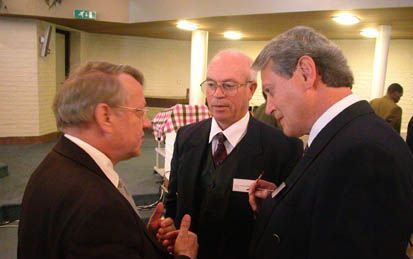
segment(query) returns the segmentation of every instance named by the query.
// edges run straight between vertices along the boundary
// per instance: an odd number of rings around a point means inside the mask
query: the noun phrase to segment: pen
[[[263,170],[256,180],[257,183],[262,177],[264,172]]]

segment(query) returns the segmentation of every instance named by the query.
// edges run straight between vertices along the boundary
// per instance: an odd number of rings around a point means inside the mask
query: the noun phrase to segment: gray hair
[[[133,77],[143,86],[144,82],[144,78],[141,72],[131,66],[125,65],[117,65],[106,62],[89,62],[72,73],[66,81],[62,85],[56,94],[53,105],[53,109],[56,119],[57,127],[62,131],[68,127],[79,126],[86,123],[94,121],[94,114],[96,106],[100,103],[105,103],[112,107],[124,104],[128,100],[128,95],[118,78],[119,74],[127,74]]]
[[[242,52],[238,50],[234,49],[225,49],[218,52],[218,53],[213,56],[209,63],[211,64],[214,61],[221,58],[223,56],[231,56],[235,58],[244,59],[244,61],[248,63],[249,70],[248,81],[256,82],[257,74],[257,72],[251,67],[253,63],[253,60],[248,56]]]
[[[314,61],[316,65],[318,74],[321,75],[321,79],[328,87],[352,87],[354,80],[353,75],[342,52],[338,47],[325,37],[311,28],[302,26],[297,26],[281,34],[269,42],[260,53],[253,64],[253,69],[258,70],[262,70],[270,60],[273,62],[272,71],[277,74],[287,78],[291,78],[296,68],[297,63],[300,58],[305,55],[310,56]]]

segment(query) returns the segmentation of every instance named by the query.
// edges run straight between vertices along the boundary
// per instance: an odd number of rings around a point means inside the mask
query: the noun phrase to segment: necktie
[[[302,157],[303,156],[307,153],[308,149],[309,148],[308,143],[307,143],[303,151]]]
[[[121,179],[119,179],[118,187],[117,187],[121,194],[125,197],[132,207],[138,216],[139,216],[139,214],[137,210],[136,205],[134,202],[133,198],[128,191],[126,187]]]
[[[216,166],[220,165],[225,159],[227,156],[227,152],[224,143],[226,139],[225,135],[221,132],[214,136],[217,138],[218,142],[218,144],[213,156],[213,160],[215,165]]]

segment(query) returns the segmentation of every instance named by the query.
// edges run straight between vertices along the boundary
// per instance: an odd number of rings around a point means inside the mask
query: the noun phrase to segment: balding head
[[[211,59],[208,65],[208,71],[213,70],[216,66],[220,64],[224,64],[231,67],[233,72],[246,77],[246,80],[256,82],[256,75],[257,75],[256,71],[251,68],[253,61],[252,59],[243,53],[237,50],[230,49],[226,49],[219,52]]]
[[[235,50],[225,50],[220,52],[212,58],[208,66],[207,79],[203,84],[205,86],[204,91],[206,95],[209,108],[212,115],[223,131],[248,113],[249,102],[256,88],[256,72],[251,69],[252,59],[240,52]]]

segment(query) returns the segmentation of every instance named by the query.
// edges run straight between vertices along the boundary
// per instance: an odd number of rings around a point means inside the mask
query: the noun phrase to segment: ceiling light
[[[177,24],[177,28],[184,30],[192,31],[198,29],[199,26],[196,24],[189,22],[185,20],[179,20]]]
[[[242,34],[240,32],[236,31],[228,31],[224,32],[224,37],[228,39],[234,40],[238,40],[242,38]]]
[[[360,22],[360,19],[357,17],[351,14],[347,13],[343,13],[332,17],[333,20],[338,23],[344,25],[352,25],[356,24]]]
[[[362,30],[361,29],[360,34],[363,36],[369,38],[376,38],[378,34],[378,31],[374,28],[366,28]]]

